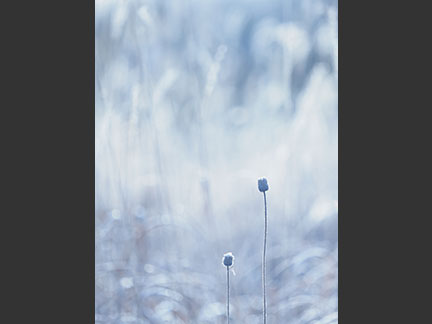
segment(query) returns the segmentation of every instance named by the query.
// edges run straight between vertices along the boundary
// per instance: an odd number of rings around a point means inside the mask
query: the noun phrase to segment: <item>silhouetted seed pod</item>
[[[268,190],[269,189],[268,185],[267,180],[266,178],[263,178],[258,180],[258,188],[260,192],[264,192]]]
[[[232,253],[230,252],[226,253],[225,253],[223,257],[222,262],[224,266],[229,267],[233,266],[234,261],[234,257]]]

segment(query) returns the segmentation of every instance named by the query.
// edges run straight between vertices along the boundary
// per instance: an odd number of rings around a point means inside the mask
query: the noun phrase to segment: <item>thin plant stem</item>
[[[266,324],[267,317],[267,313],[266,292],[266,255],[267,235],[267,207],[266,196],[266,192],[264,191],[263,193],[264,197],[265,217],[264,239],[263,248],[262,272],[262,278],[263,298],[263,323]]]
[[[230,320],[229,309],[229,305],[230,301],[229,299],[230,295],[229,282],[230,284],[229,277],[229,268],[227,265],[227,323],[229,324]]]

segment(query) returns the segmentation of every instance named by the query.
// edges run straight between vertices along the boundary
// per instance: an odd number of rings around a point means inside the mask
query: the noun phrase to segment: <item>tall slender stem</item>
[[[230,303],[229,299],[230,295],[229,284],[229,268],[227,265],[227,323],[229,324],[230,319],[229,310],[229,303]]]
[[[263,323],[266,324],[267,317],[267,313],[266,292],[266,255],[267,235],[267,209],[266,196],[266,192],[264,191],[263,193],[264,197],[265,217],[264,241],[263,248],[262,272],[262,277],[263,297]]]

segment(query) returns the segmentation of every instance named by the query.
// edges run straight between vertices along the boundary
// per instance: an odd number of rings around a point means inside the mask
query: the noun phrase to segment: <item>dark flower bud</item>
[[[260,192],[264,192],[268,190],[269,189],[268,185],[267,180],[266,178],[263,178],[258,180],[258,188]]]
[[[223,265],[227,267],[231,267],[232,266],[234,261],[234,257],[232,253],[230,252],[226,253],[225,253],[222,260]]]

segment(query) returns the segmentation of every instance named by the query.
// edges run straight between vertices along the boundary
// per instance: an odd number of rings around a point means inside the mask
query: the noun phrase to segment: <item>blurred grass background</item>
[[[225,323],[225,270],[221,263],[222,254],[229,251],[234,252],[236,276],[231,276],[231,323],[261,323],[261,259],[264,218],[262,194],[257,190],[257,178],[265,176],[268,180],[269,233],[267,259],[268,323],[337,324],[337,289],[338,139],[337,74],[338,54],[337,0],[266,1],[186,0],[96,0],[96,85],[95,159],[96,163],[96,230],[95,291],[96,323]]]

